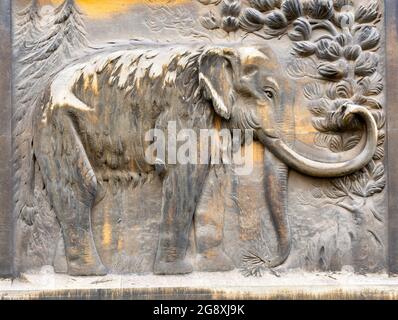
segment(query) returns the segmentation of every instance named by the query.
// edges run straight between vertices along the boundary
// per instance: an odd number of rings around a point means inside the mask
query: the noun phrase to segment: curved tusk
[[[291,168],[303,174],[315,177],[325,178],[342,177],[354,173],[366,166],[372,160],[377,149],[378,137],[378,130],[377,125],[370,111],[360,105],[348,104],[341,108],[344,113],[343,120],[346,121],[350,115],[355,114],[362,118],[366,127],[366,143],[361,152],[349,160],[331,163],[327,163],[306,158],[289,147],[282,140],[266,136],[263,132],[258,135],[263,144],[269,148],[278,158]]]

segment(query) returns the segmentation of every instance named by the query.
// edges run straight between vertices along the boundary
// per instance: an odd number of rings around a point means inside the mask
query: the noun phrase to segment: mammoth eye
[[[275,95],[275,93],[273,89],[269,87],[267,87],[263,89],[264,92],[266,96],[270,99],[274,99]]]

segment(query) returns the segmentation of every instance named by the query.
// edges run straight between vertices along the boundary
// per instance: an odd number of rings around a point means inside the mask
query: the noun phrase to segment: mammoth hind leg
[[[82,144],[72,122],[67,115],[59,116],[54,126],[47,132],[43,132],[41,138],[37,154],[38,159],[50,202],[60,224],[65,246],[65,251],[68,268],[68,274],[78,276],[105,275],[107,271],[100,259],[94,243],[91,224],[91,210],[94,203],[97,191],[97,181]]]

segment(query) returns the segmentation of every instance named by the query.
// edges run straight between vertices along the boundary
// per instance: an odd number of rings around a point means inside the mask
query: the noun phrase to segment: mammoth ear
[[[216,113],[227,120],[230,118],[235,99],[233,87],[233,82],[237,75],[235,74],[237,61],[237,57],[233,49],[223,48],[213,48],[204,52],[200,58],[199,63],[199,78],[201,87],[204,88],[208,98],[212,100]]]

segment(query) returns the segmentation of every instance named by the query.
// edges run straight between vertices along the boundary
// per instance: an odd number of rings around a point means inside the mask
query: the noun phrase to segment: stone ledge
[[[266,300],[271,299],[340,299],[344,300],[367,299],[377,299],[394,300],[398,299],[398,279],[384,274],[362,276],[349,273],[307,273],[295,272],[283,273],[282,278],[268,273],[263,278],[245,278],[236,271],[225,273],[196,273],[185,276],[124,275],[110,275],[103,277],[71,277],[64,275],[54,274],[51,269],[43,269],[36,273],[24,274],[18,279],[12,280],[0,280],[0,299],[8,300],[19,299],[135,299],[143,300],[162,299],[256,299]]]

